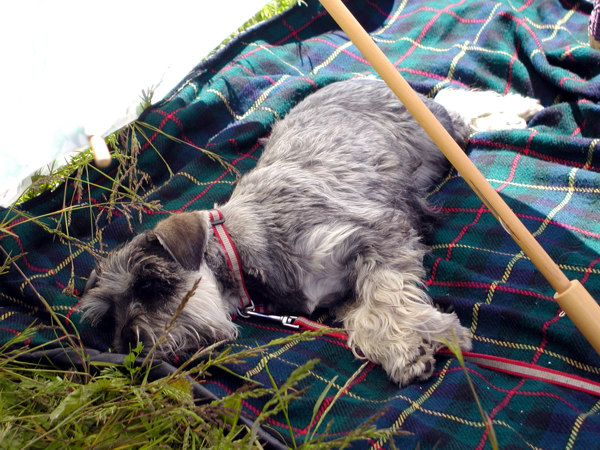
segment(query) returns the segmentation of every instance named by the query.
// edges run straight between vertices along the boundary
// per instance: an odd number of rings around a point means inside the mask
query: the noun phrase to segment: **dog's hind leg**
[[[527,127],[527,122],[538,112],[543,108],[537,99],[527,97],[517,94],[508,94],[504,95],[488,90],[482,91],[447,88],[442,90],[435,96],[435,102],[444,106],[446,110],[458,113],[473,131],[490,131],[508,129],[521,129]]]
[[[455,314],[442,313],[436,308],[422,289],[422,284],[419,280],[419,269],[415,267],[415,273],[398,272],[373,264],[363,262],[358,267],[354,302],[350,302],[341,308],[338,314],[348,333],[348,344],[357,357],[364,358],[381,365],[392,381],[404,386],[415,380],[425,380],[432,374],[434,367],[434,353],[443,346],[444,340],[452,341],[455,334],[462,348],[468,351],[471,347],[469,331],[460,325],[458,318]]]

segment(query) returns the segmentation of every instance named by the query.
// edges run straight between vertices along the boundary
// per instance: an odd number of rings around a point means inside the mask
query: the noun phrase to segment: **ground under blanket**
[[[240,36],[195,69],[167,98],[144,112],[137,132],[125,143],[140,151],[127,172],[115,162],[105,173],[89,167],[62,186],[13,210],[0,210],[1,246],[18,260],[0,278],[0,342],[6,342],[32,323],[51,324],[41,296],[66,323],[74,323],[87,346],[105,352],[108,339],[79,321],[78,300],[95,258],[172,213],[209,207],[228,198],[236,176],[205,153],[210,151],[242,173],[254,167],[271,125],[302,98],[334,80],[374,75],[370,67],[316,0],[310,0]],[[600,52],[587,46],[587,25],[592,3],[563,0],[465,0],[447,1],[385,0],[347,0],[347,5],[415,89],[429,96],[446,87],[493,89],[502,93],[515,92],[539,98],[546,108],[534,117],[527,130],[474,133],[465,151],[571,279],[579,279],[596,299],[600,299]],[[527,367],[551,369],[600,383],[600,359],[552,299],[553,290],[453,169],[432,191],[429,199],[444,212],[425,263],[429,293],[442,308],[453,304],[461,320],[473,332],[474,352],[526,363]],[[374,424],[409,431],[395,439],[401,447],[484,448],[490,440],[461,367],[453,356],[440,356],[432,379],[401,389],[387,381],[382,369],[355,359],[342,340],[327,335],[312,341],[276,347],[231,369],[264,384],[283,383],[294,369],[313,357],[321,360],[299,387],[307,389],[302,398],[289,404],[291,431],[282,415],[269,418],[266,424],[276,438],[301,443],[337,392],[343,390],[326,415],[330,437],[341,437],[381,411]],[[466,363],[484,410],[489,414],[501,448],[590,448],[598,446],[600,398],[590,393]],[[228,345],[235,349],[248,348],[294,332],[269,323],[239,318],[241,337]],[[223,373],[211,377],[203,386],[217,395],[225,395],[244,384],[239,378]],[[250,418],[258,416],[265,399],[247,399],[241,407]],[[53,340],[55,329],[39,330],[27,344],[33,345]],[[333,385],[314,419],[312,406],[332,379]],[[182,15],[182,26],[194,26],[193,18]],[[194,42],[180,42],[192,49]]]

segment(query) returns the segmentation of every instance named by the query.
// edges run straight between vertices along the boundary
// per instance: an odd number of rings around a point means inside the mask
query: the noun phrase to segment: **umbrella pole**
[[[569,280],[522,223],[514,213],[487,181],[454,140],[401,75],[356,19],[340,0],[320,0],[321,3],[371,65],[388,85],[478,196],[543,275],[556,292],[554,299],[590,343],[600,355],[600,307],[578,280]]]

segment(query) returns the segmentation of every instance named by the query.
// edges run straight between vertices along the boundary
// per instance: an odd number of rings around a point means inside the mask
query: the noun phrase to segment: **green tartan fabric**
[[[63,187],[0,215],[11,233],[0,235],[0,245],[14,256],[30,283],[13,267],[0,277],[0,342],[6,342],[32,323],[52,323],[36,292],[75,326],[88,347],[106,351],[108,338],[80,321],[78,299],[95,259],[88,245],[101,255],[172,212],[207,208],[228,198],[236,178],[193,146],[198,146],[222,156],[242,173],[254,167],[272,123],[306,95],[335,80],[372,75],[373,71],[316,0],[311,0],[239,36],[225,48],[193,70],[167,98],[145,112],[140,120],[160,131],[145,130],[137,168],[149,176],[141,191],[144,203],[139,213],[119,204],[108,222],[105,191],[118,170],[115,162],[105,175],[88,169],[89,184],[79,188],[69,181]],[[481,132],[472,136],[466,152],[571,280],[578,278],[595,298],[600,299],[600,52],[589,47],[586,39],[591,2],[512,0],[481,1],[347,0],[349,8],[415,89],[428,96],[447,86],[514,92],[538,98],[546,108],[534,117],[527,130]],[[474,351],[533,364],[600,382],[600,359],[552,299],[552,289],[454,170],[431,190],[430,200],[444,212],[426,260],[428,292],[442,308],[453,304],[462,321],[473,333]],[[266,423],[275,436],[289,443],[290,432],[300,444],[348,380],[359,371],[328,412],[323,422],[331,425],[326,439],[343,436],[379,412],[374,425],[410,431],[411,435],[395,438],[401,448],[485,448],[490,440],[462,370],[455,358],[440,356],[432,379],[400,389],[389,382],[379,367],[356,360],[343,341],[326,335],[313,341],[284,346],[230,368],[270,387],[270,375],[279,386],[296,367],[313,358],[321,360],[301,386],[307,393],[289,406],[290,431],[283,416],[270,417]],[[501,448],[596,448],[600,432],[600,400],[592,395],[537,380],[518,377],[466,364],[483,407],[491,417]],[[242,336],[230,344],[233,349],[249,348],[295,332],[257,320],[237,319]],[[226,395],[242,386],[241,379],[218,372],[203,385],[217,395]],[[246,399],[242,408],[249,417],[257,417],[266,399]],[[33,345],[51,341],[57,332],[49,329],[37,332],[26,344]],[[329,382],[334,384],[312,424],[313,406]],[[382,442],[362,442],[355,446],[381,448]],[[161,202],[158,211],[147,206],[153,199]],[[64,211],[64,199],[75,208]]]

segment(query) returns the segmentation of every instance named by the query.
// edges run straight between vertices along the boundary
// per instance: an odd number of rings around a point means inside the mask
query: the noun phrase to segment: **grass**
[[[318,362],[310,360],[294,371],[286,382],[280,385],[262,386],[252,384],[222,399],[201,403],[195,401],[192,391],[192,379],[203,380],[213,370],[236,364],[246,358],[259,355],[272,346],[280,346],[295,340],[313,339],[315,333],[296,334],[256,348],[235,353],[227,351],[218,353],[214,347],[204,350],[196,355],[197,364],[186,366],[166,377],[150,381],[148,365],[134,364],[141,348],[133,350],[122,364],[113,364],[88,362],[89,369],[97,372],[93,376],[87,371],[49,369],[25,363],[20,360],[26,350],[9,350],[9,346],[14,346],[36,330],[31,329],[0,349],[0,448],[180,448],[264,448],[258,430],[270,416],[283,412],[285,416],[291,402],[303,394],[298,385]],[[314,432],[328,431],[321,417],[307,442],[300,446],[295,443],[292,433],[290,439],[293,448],[343,448],[355,440],[372,439],[389,439],[393,433],[385,430],[378,430],[368,422],[346,436],[326,442]],[[264,408],[252,425],[240,419],[241,402],[247,398],[267,398]],[[325,396],[315,404],[314,415],[318,411]]]

